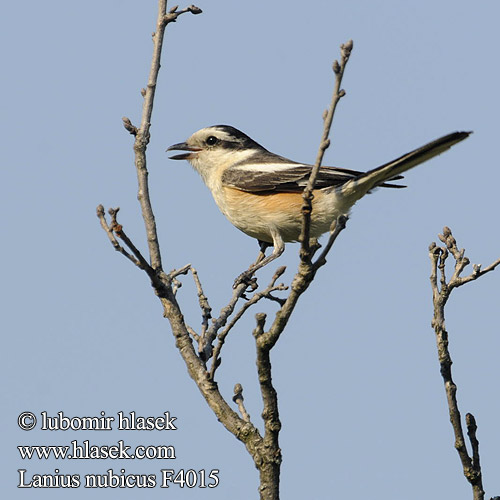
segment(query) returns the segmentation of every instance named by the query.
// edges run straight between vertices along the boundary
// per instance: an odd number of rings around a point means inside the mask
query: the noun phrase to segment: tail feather
[[[467,138],[472,132],[454,132],[433,141],[392,161],[378,167],[363,174],[359,177],[344,184],[342,188],[342,195],[349,197],[354,197],[354,201],[359,199],[372,189],[381,185],[387,181],[394,180],[402,173],[446,151],[459,142]]]

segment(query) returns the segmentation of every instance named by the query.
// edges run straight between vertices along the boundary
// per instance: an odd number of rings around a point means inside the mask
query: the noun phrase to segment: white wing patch
[[[235,165],[231,170],[246,171],[255,173],[258,172],[264,174],[268,173],[281,172],[292,171],[298,167],[305,167],[309,169],[312,167],[304,164],[290,163],[260,163],[258,164],[243,164]]]

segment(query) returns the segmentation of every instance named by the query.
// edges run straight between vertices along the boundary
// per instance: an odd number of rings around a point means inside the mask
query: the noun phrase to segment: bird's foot
[[[254,271],[249,269],[238,276],[235,280],[233,284],[233,289],[237,288],[241,285],[245,285],[245,290],[250,287],[250,291],[256,290],[258,286],[257,283],[257,278],[253,276]]]

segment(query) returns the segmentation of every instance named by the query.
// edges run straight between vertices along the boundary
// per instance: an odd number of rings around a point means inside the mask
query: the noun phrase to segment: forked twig
[[[263,298],[268,298],[271,300],[280,301],[284,299],[278,299],[270,294],[274,291],[280,291],[288,289],[284,284],[276,285],[276,282],[285,271],[285,266],[282,266],[276,271],[267,287],[263,290],[259,292],[255,292],[249,300],[245,302],[229,323],[217,336],[218,342],[216,346],[213,350],[212,358],[212,363],[210,371],[210,379],[214,380],[215,372],[220,364],[220,353],[228,334],[235,325],[248,309]]]

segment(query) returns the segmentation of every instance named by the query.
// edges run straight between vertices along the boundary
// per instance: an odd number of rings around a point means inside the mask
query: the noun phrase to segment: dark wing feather
[[[225,171],[222,177],[223,184],[243,191],[262,194],[273,192],[302,192],[307,184],[312,169],[312,165],[301,164],[273,155],[272,160],[266,157],[267,163],[254,162],[256,158],[252,158],[252,163],[247,162],[233,166]],[[319,189],[340,186],[353,179],[360,177],[364,173],[347,169],[331,167],[321,167],[318,173],[315,188]],[[385,184],[381,187],[404,187],[404,186]],[[390,180],[396,180],[403,177],[397,176]]]

